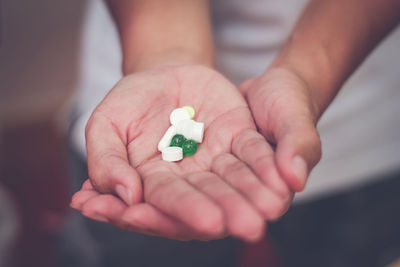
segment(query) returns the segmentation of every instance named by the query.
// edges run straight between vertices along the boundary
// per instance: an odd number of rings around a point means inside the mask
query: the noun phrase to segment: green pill
[[[175,147],[182,147],[183,143],[187,140],[186,139],[183,135],[177,134],[176,135],[175,134],[171,140],[170,145],[170,146]]]
[[[184,154],[187,155],[191,155],[195,153],[197,151],[198,145],[194,140],[187,140],[183,142],[182,149]]]

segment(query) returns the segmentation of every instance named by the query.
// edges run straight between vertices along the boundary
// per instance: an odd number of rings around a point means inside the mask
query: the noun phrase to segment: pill
[[[165,148],[169,146],[174,135],[176,135],[177,131],[176,127],[172,125],[172,126],[169,127],[162,138],[161,139],[158,144],[158,150],[161,151]]]
[[[193,120],[183,120],[176,126],[177,132],[177,134],[182,134],[187,139],[191,139],[199,143],[202,143],[203,139],[204,131],[204,123],[200,122],[197,122]]]
[[[195,111],[193,107],[189,106],[183,106],[182,108],[186,110],[189,114],[190,115],[190,119],[193,119],[195,115]]]
[[[202,143],[204,134],[204,123],[200,122],[195,122],[192,127],[191,130],[190,139],[192,139],[198,143]]]
[[[182,146],[182,150],[185,155],[191,155],[195,153],[197,151],[198,145],[195,140],[188,140],[184,141]]]
[[[162,159],[165,161],[173,162],[174,161],[178,161],[182,159],[183,157],[183,151],[181,147],[167,147],[162,150]]]
[[[183,143],[187,140],[186,139],[183,135],[179,134],[175,134],[177,135],[174,135],[170,143],[170,146],[173,146],[182,147]]]
[[[186,120],[190,120],[190,116],[189,112],[185,109],[181,108],[177,108],[172,111],[170,115],[170,120],[171,124],[175,126],[181,121]]]
[[[184,135],[186,139],[191,139],[189,135],[194,122],[193,120],[181,120],[176,126],[177,135],[178,134]]]

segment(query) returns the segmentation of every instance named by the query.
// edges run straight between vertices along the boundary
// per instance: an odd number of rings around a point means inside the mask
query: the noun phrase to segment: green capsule
[[[197,151],[198,145],[194,140],[185,140],[182,146],[183,153],[186,155],[191,155],[195,153]]]
[[[170,146],[175,147],[182,147],[183,143],[187,140],[186,139],[183,135],[179,134],[175,134],[177,135],[174,135],[172,139],[171,138]]]

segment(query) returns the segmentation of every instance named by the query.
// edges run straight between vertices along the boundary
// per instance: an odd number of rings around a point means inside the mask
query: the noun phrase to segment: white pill
[[[176,126],[177,134],[181,134],[185,136],[186,139],[190,139],[189,136],[192,126],[194,122],[193,120],[181,120]]]
[[[162,150],[162,159],[165,161],[173,162],[174,161],[178,161],[183,159],[183,151],[181,147],[167,147]]]
[[[172,125],[172,126],[169,127],[162,138],[161,139],[158,144],[158,150],[161,151],[165,148],[169,146],[172,139],[175,134],[177,134],[176,127]]]
[[[204,123],[200,122],[196,122],[192,125],[194,126],[191,128],[191,139],[197,142],[198,143],[202,143],[204,134]]]
[[[195,115],[195,111],[193,107],[191,106],[183,106],[182,108],[186,110],[190,115],[190,119],[193,119]]]
[[[200,122],[197,122],[193,120],[184,120],[180,122],[179,122],[177,126],[176,125],[177,133],[177,134],[181,134],[185,136],[186,139],[191,139],[197,142],[198,143],[202,143],[204,134],[204,123]]]
[[[185,120],[189,120],[190,119],[190,115],[188,111],[186,109],[182,108],[178,108],[174,110],[173,110],[170,115],[170,120],[171,124],[175,126],[181,121]]]

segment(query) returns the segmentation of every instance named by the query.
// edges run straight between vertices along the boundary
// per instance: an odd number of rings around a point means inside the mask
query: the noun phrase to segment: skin
[[[71,205],[89,217],[114,224],[122,229],[182,240],[198,239],[202,240],[217,239],[230,234],[249,241],[259,239],[265,230],[264,220],[276,219],[285,212],[293,197],[293,192],[303,190],[310,172],[321,157],[321,145],[316,126],[317,121],[337,93],[341,85],[384,36],[399,23],[399,1],[362,0],[311,0],[274,62],[261,76],[250,79],[240,86],[240,92],[221,75],[212,69],[212,40],[206,1],[171,1],[164,7],[166,1],[149,0],[145,1],[109,1],[120,31],[124,57],[123,69],[126,75],[110,92],[94,112],[87,126],[87,143],[89,174],[90,178],[74,196]],[[195,155],[178,163],[168,163],[161,161],[156,149],[158,141],[168,126],[168,119],[171,109],[184,105],[193,105],[198,115],[197,120],[205,122],[206,130],[204,141]]]
[[[241,88],[250,106],[256,123],[265,137],[277,143],[276,161],[282,177],[293,191],[299,192],[304,189],[308,175],[321,158],[321,146],[319,137],[316,127],[318,120],[339,91],[342,85],[373,49],[400,22],[400,2],[396,0],[381,1],[377,0],[338,0],[313,0],[308,4],[281,50],[269,68],[260,76],[251,79],[242,84]],[[295,158],[302,158],[304,167],[296,167]],[[293,174],[290,170],[297,170]]]
[[[197,235],[206,235],[207,239],[219,238],[228,234],[249,240],[259,239],[263,234],[265,226],[264,219],[276,219],[286,210],[291,198],[290,192],[274,167],[273,150],[262,135],[258,133],[246,102],[238,90],[220,74],[206,67],[197,65],[182,65],[178,66],[163,66],[151,71],[141,72],[127,76],[116,85],[105,99],[98,107],[89,121],[87,128],[87,143],[89,175],[95,188],[100,191],[106,191],[112,185],[127,185],[134,190],[122,198],[129,204],[144,202],[143,207],[149,208],[159,221],[168,220],[177,233],[182,225],[194,230]],[[197,120],[205,123],[205,132],[204,141],[195,154],[177,163],[163,161],[157,147],[158,142],[170,124],[168,119],[171,110],[189,103],[198,111]],[[119,224],[135,225],[135,220],[143,221],[147,218],[135,218],[135,205],[112,217],[102,210],[95,210],[105,204],[96,204],[94,198],[82,206],[77,194],[73,201],[73,206],[81,209],[84,214],[104,217]],[[156,223],[151,230],[159,235],[172,235],[168,232],[160,232]],[[272,167],[267,172],[262,165],[265,163]],[[182,239],[193,237],[182,234]],[[118,222],[118,217],[123,217],[122,222]],[[99,199],[105,195],[95,195]]]

